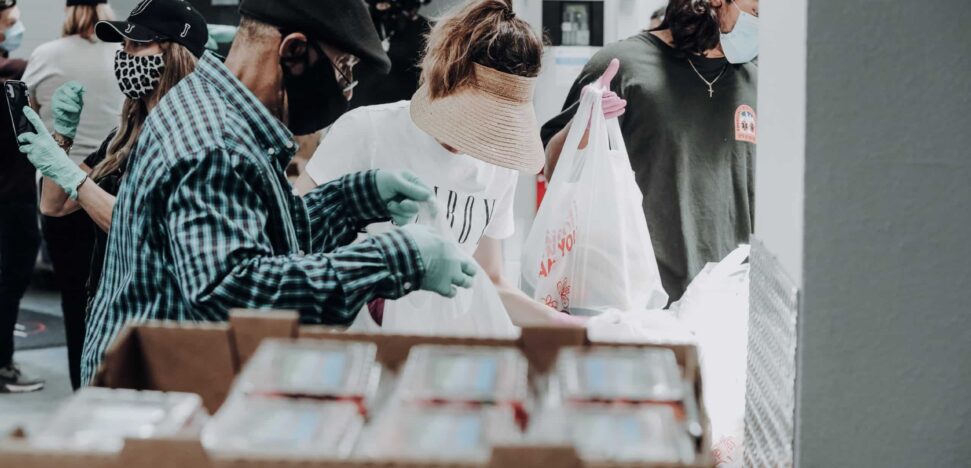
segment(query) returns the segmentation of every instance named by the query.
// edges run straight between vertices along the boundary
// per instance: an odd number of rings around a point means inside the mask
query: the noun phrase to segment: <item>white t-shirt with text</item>
[[[307,173],[319,185],[349,173],[373,169],[390,170],[410,170],[434,190],[438,201],[444,207],[446,220],[460,246],[470,255],[474,253],[482,236],[498,239],[509,238],[514,232],[513,204],[518,175],[516,171],[484,162],[464,154],[457,155],[448,151],[431,136],[415,126],[410,116],[408,100],[395,103],[357,108],[342,116],[328,131],[306,168]]]

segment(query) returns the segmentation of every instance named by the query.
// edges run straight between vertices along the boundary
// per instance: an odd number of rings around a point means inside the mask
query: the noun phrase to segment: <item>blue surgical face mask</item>
[[[733,0],[732,5],[739,10],[739,16],[733,29],[729,32],[720,34],[720,42],[725,56],[728,62],[735,64],[747,63],[753,60],[758,54],[759,41],[758,40],[758,18],[740,9]]]
[[[0,48],[8,52],[12,52],[21,46],[25,29],[22,21],[18,20],[5,32],[5,40],[0,44]]]

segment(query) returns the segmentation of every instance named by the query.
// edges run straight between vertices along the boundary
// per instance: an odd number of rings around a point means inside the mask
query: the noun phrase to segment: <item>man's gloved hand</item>
[[[216,24],[207,25],[209,37],[216,42],[221,44],[224,43],[232,43],[237,33],[238,28],[236,26]]]
[[[400,228],[414,240],[418,247],[422,262],[425,268],[425,274],[421,281],[421,289],[434,292],[446,297],[454,297],[457,293],[457,287],[468,288],[472,286],[477,269],[474,260],[462,251],[454,241],[445,238],[439,234],[431,227],[413,224]]]
[[[614,118],[623,115],[626,109],[627,100],[622,99],[614,92],[610,90],[611,82],[618,72],[620,65],[619,59],[614,58],[610,62],[604,73],[595,81],[585,86],[582,93],[586,93],[593,89],[599,89],[603,90],[602,105],[604,115],[606,119]],[[587,125],[589,128],[589,121]]]
[[[21,152],[26,154],[31,163],[46,177],[50,179],[63,189],[71,199],[77,199],[77,188],[87,177],[86,173],[79,168],[58,145],[46,128],[38,115],[29,107],[25,107],[23,111],[25,116],[39,133],[24,133],[18,136],[19,148]]]
[[[83,107],[83,96],[85,92],[84,86],[75,81],[70,81],[56,89],[52,97],[52,110],[54,131],[67,138],[73,140],[75,137],[81,114]]]
[[[400,226],[408,223],[419,213],[419,202],[429,201],[433,196],[433,191],[429,188],[413,173],[409,171],[392,171],[378,170],[376,176],[376,182],[380,198],[387,207],[395,224]]]

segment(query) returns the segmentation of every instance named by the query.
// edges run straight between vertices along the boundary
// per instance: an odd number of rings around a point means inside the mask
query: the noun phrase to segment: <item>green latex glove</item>
[[[56,89],[52,97],[52,110],[54,131],[63,136],[72,140],[75,138],[78,125],[80,121],[81,112],[83,108],[83,96],[85,92],[84,86],[75,81],[70,81]]]
[[[209,35],[206,44],[204,45],[205,49],[206,49],[213,52],[217,52],[218,50],[219,45],[213,37],[212,35]]]
[[[462,251],[454,241],[446,239],[429,226],[411,224],[400,229],[410,236],[417,245],[425,272],[420,285],[422,290],[435,292],[446,297],[454,297],[457,293],[457,287],[468,288],[472,286],[474,277],[477,271],[474,260]]]
[[[215,42],[220,44],[232,42],[237,32],[237,27],[229,25],[211,24],[208,27],[209,38]]]
[[[58,145],[46,128],[38,115],[30,107],[25,107],[23,112],[25,116],[38,132],[36,133],[23,133],[18,136],[19,148],[22,153],[26,154],[31,163],[46,177],[50,179],[63,189],[71,199],[77,200],[77,188],[86,179],[87,174],[76,165]]]
[[[379,194],[382,200],[386,205],[395,225],[405,225],[412,221],[419,211],[419,202],[431,200],[434,192],[428,187],[413,173],[409,171],[390,171],[378,170],[376,177],[376,182]]]

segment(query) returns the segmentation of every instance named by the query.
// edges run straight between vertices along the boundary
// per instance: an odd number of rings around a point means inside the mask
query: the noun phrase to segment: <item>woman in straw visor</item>
[[[474,0],[439,21],[431,31],[421,67],[421,86],[410,101],[358,108],[342,116],[331,128],[296,185],[300,193],[351,172],[373,169],[408,169],[434,188],[438,202],[446,209],[444,215],[460,247],[475,258],[496,286],[514,324],[532,323],[569,322],[575,319],[529,298],[503,276],[501,240],[514,234],[513,203],[519,170],[533,175],[544,167],[544,154],[532,103],[535,80],[540,71],[543,43],[526,22],[514,16],[510,0]],[[380,304],[370,305],[371,317],[380,322],[382,314]]]

